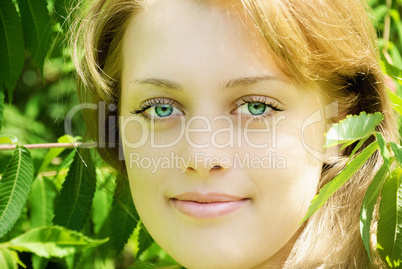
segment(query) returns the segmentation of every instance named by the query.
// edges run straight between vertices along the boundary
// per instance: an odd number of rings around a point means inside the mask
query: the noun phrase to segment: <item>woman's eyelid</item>
[[[286,110],[285,109],[285,107],[282,102],[281,102],[275,98],[266,96],[258,95],[248,95],[240,98],[235,101],[235,105],[237,109],[238,108],[243,105],[249,103],[262,103],[268,106],[275,108],[275,110],[280,111]]]
[[[184,110],[183,105],[175,100],[167,97],[154,97],[145,100],[141,102],[139,106],[133,109],[131,113],[136,114],[145,114],[144,112],[149,109],[158,105],[171,105],[174,109],[179,111],[181,113],[176,113],[181,116],[186,114]],[[284,106],[281,102],[274,98],[261,95],[246,95],[235,100],[234,104],[234,108],[231,112],[231,114],[237,110],[243,105],[249,103],[261,103],[266,105],[276,111],[281,111],[285,110]]]
[[[158,105],[170,105],[181,112],[184,116],[184,109],[182,105],[178,102],[170,98],[166,97],[155,97],[144,100],[141,103],[138,107],[133,110],[133,112],[138,113],[144,112],[146,110],[152,107],[154,107]]]

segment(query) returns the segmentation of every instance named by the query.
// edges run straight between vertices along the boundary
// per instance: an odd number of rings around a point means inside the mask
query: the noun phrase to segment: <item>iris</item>
[[[155,113],[160,117],[166,117],[171,115],[173,111],[173,107],[170,105],[164,104],[160,104],[155,106]]]
[[[248,108],[249,112],[253,115],[260,115],[264,113],[266,109],[266,104],[265,104],[258,102],[251,102],[253,103],[248,103]]]

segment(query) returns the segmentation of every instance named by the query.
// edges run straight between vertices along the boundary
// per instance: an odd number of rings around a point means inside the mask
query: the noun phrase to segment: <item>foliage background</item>
[[[58,138],[64,135],[64,117],[71,108],[78,104],[75,76],[68,45],[65,38],[69,28],[68,7],[74,7],[78,4],[74,0],[0,0],[0,92],[5,92],[4,118],[0,134],[11,134],[17,137],[20,144],[30,144],[56,142]],[[367,0],[372,9],[372,20],[378,32],[379,43],[384,71],[389,75],[388,83],[390,87],[398,96],[402,98],[402,55],[402,0]],[[181,268],[154,243],[146,252],[137,253],[146,249],[141,244],[140,223],[136,223],[137,227],[122,252],[115,253],[99,266],[106,268],[152,268],[156,266],[170,268]],[[67,170],[59,167],[68,157],[73,150],[64,150],[58,157],[54,158],[47,168],[38,175],[42,178],[55,182],[55,186],[59,189],[67,174]],[[80,263],[78,256],[61,259],[52,259],[39,267],[31,262],[32,254],[24,252],[19,255],[26,267],[45,268],[47,263],[48,268],[77,268],[78,265],[85,268],[93,264],[93,260],[89,263]],[[98,175],[104,184],[98,186],[108,201],[106,209],[91,209],[108,211],[113,199],[113,190],[116,186],[114,173],[110,173],[106,165],[97,163]],[[10,233],[0,239],[0,243],[9,239],[30,229],[31,200],[30,199],[21,217]],[[12,48],[13,59],[5,59],[5,39],[4,30],[9,26],[18,34],[19,30],[24,39],[17,39],[16,43],[21,43]],[[39,169],[49,149],[35,149],[31,151],[35,172]],[[85,225],[81,232],[91,237],[96,237],[100,227],[92,217]],[[10,2],[12,7],[17,7],[20,15],[20,28],[6,19],[9,13]],[[5,170],[13,152],[0,149],[0,173]],[[83,120],[78,117],[74,119],[73,133],[78,136],[84,136]],[[101,245],[85,255],[95,257],[97,249],[103,254]],[[29,18],[30,13],[33,18],[36,23],[32,25]],[[116,248],[112,245],[107,244],[102,248]],[[398,125],[402,135],[402,124]],[[95,161],[100,162],[95,156]],[[36,24],[38,29],[33,28]]]

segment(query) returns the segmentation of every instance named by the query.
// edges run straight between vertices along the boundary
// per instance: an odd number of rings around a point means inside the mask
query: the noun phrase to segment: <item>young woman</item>
[[[274,1],[252,0],[233,1],[215,0],[101,0],[94,2],[78,27],[75,44],[77,69],[84,86],[80,94],[83,101],[118,105],[106,111],[106,119],[118,115],[118,121],[99,119],[98,112],[87,115],[91,136],[99,142],[99,150],[103,157],[122,173],[127,173],[135,205],[145,226],[157,243],[182,265],[191,268],[366,268],[383,266],[376,254],[375,223],[373,223],[373,266],[369,261],[359,235],[359,212],[366,189],[381,162],[378,155],[373,156],[321,209],[304,224],[299,225],[317,191],[345,166],[351,147],[338,154],[338,149],[323,151],[324,135],[329,125],[351,114],[381,112],[386,116],[379,129],[388,140],[395,140],[392,111],[386,96],[383,76],[379,67],[375,35],[362,0],[280,0]],[[122,143],[114,144],[116,136]]]

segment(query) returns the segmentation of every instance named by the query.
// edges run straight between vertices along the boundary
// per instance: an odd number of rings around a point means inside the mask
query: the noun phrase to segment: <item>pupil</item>
[[[260,115],[264,113],[266,109],[266,105],[262,103],[256,102],[254,103],[249,103],[248,106],[248,110],[249,110],[251,114],[256,115]]]
[[[155,111],[158,116],[161,117],[166,117],[172,114],[173,110],[172,106],[168,105],[159,105],[155,107]]]

